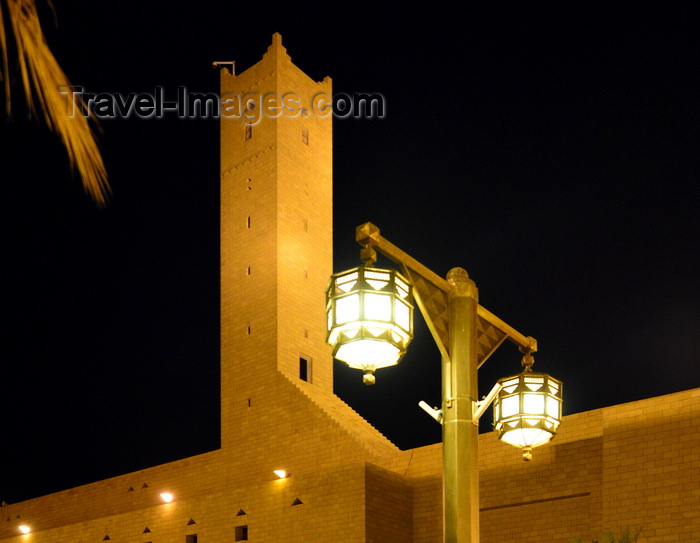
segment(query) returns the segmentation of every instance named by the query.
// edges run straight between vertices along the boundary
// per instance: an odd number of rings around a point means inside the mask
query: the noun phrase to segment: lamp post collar
[[[466,270],[459,267],[451,268],[446,277],[447,281],[452,287],[451,296],[465,296],[473,298],[478,301],[478,290],[474,281],[470,279]]]

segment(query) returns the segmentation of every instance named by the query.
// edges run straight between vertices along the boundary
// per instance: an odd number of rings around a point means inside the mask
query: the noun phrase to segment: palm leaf
[[[66,149],[72,169],[77,169],[86,192],[100,205],[104,205],[110,193],[105,167],[94,136],[86,117],[80,114],[72,115],[67,111],[65,98],[59,91],[59,87],[71,86],[68,79],[48,47],[42,31],[34,0],[4,0],[4,7],[17,45],[18,67],[29,111],[36,115],[39,109],[50,129],[57,133]],[[6,33],[2,10],[0,5],[0,49],[2,49],[3,69],[2,73],[5,85],[6,107],[9,113],[10,101],[9,77]],[[76,105],[76,111],[83,111],[83,102],[78,98]]]
[[[8,60],[6,35],[5,32],[5,28],[2,5],[0,3],[0,52],[2,56],[2,64],[3,68],[0,74],[4,83],[5,95],[5,107],[8,117],[10,114],[10,84]]]

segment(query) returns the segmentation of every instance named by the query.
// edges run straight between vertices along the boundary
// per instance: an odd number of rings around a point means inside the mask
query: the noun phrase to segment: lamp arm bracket
[[[442,291],[446,297],[452,290],[452,285],[447,281],[416,260],[382,236],[378,227],[369,221],[356,227],[356,240],[363,248],[362,257],[363,261],[376,261],[376,253],[380,253],[402,267],[410,280],[413,275],[418,276],[427,284],[427,288],[433,291]],[[502,341],[507,338],[519,347],[523,353],[530,354],[537,352],[537,342],[535,338],[524,335],[482,306],[477,304],[477,314],[479,319],[497,329],[505,336]],[[448,342],[445,329],[441,333],[435,326],[431,312],[424,304],[420,294],[415,297],[419,308],[425,318],[429,328],[443,356],[449,357]],[[500,341],[492,345],[492,350],[479,362],[480,366],[500,344]]]
[[[480,401],[473,401],[473,415],[472,419],[474,424],[478,425],[480,418],[483,414],[488,408],[494,400],[502,388],[501,384],[497,383],[491,390],[486,397]]]
[[[452,285],[444,279],[381,236],[379,228],[370,222],[366,222],[356,228],[356,240],[363,248],[361,252],[361,258],[365,263],[376,261],[376,253],[380,253],[400,266],[407,279],[414,284],[414,294],[415,300],[443,357],[449,358],[447,328],[441,321],[429,302],[426,306],[423,297],[428,301],[434,296],[442,299],[442,303],[447,304],[447,298],[452,289]],[[421,289],[416,284],[418,279],[423,285]]]
[[[442,414],[442,410],[440,409],[430,407],[425,401],[420,401],[418,405],[427,413],[439,423],[442,424],[443,415]]]
[[[452,286],[444,279],[397,247],[385,238],[381,236],[379,228],[370,221],[356,227],[356,242],[366,248],[370,248],[383,255],[398,264],[409,268],[439,289],[447,293],[451,292]]]

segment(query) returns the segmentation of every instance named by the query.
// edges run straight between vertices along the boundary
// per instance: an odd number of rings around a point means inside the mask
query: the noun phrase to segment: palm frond
[[[0,52],[2,56],[2,71],[0,71],[0,77],[3,80],[5,93],[5,106],[7,115],[9,116],[11,112],[10,107],[10,83],[8,59],[7,44],[2,4],[0,4]]]
[[[77,170],[86,191],[99,205],[104,205],[110,193],[106,170],[93,133],[85,116],[67,111],[65,98],[59,91],[59,87],[71,86],[68,79],[49,48],[42,31],[34,0],[4,0],[10,27],[17,43],[18,65],[23,89],[29,110],[36,115],[39,110],[50,129],[57,133],[66,149],[71,167]],[[7,107],[9,108],[9,84],[6,40],[4,24],[0,24],[0,48],[2,48]],[[76,111],[83,111],[83,104],[78,97]]]

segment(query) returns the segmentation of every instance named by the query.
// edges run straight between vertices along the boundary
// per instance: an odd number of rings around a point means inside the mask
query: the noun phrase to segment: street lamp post
[[[414,298],[441,353],[442,363],[442,404],[440,409],[432,409],[423,401],[419,405],[442,425],[443,443],[443,532],[445,543],[479,543],[478,420],[490,404],[494,402],[494,424],[501,440],[521,448],[525,460],[532,459],[532,449],[547,442],[556,434],[561,418],[562,383],[547,375],[532,372],[533,353],[537,351],[537,341],[531,337],[526,337],[478,304],[478,289],[463,268],[453,268],[443,279],[382,237],[378,228],[370,222],[357,227],[356,239],[363,247],[360,255],[365,265],[332,276],[327,291],[328,341],[333,347],[333,355],[350,366],[363,371],[365,384],[375,384],[375,370],[399,363],[412,339],[412,298]],[[499,381],[482,401],[478,401],[477,370],[506,338],[513,342],[524,352],[522,373]],[[373,268],[378,252],[402,266],[403,276],[392,270]]]

